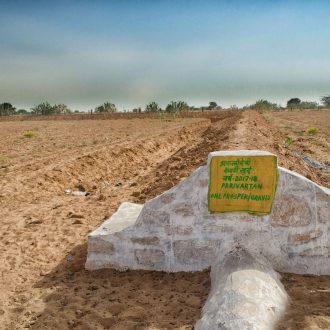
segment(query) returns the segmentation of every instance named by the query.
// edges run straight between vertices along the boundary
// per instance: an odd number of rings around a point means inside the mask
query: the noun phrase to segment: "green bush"
[[[117,112],[117,108],[116,108],[115,104],[114,104],[110,102],[106,102],[101,105],[95,108],[95,112],[98,113],[112,113]]]
[[[311,135],[314,135],[318,133],[319,131],[319,129],[315,127],[311,127],[307,129],[307,133]]]
[[[275,110],[279,108],[279,107],[276,103],[272,103],[266,100],[261,99],[261,100],[256,101],[256,103],[251,105],[250,104],[250,108],[260,112],[267,111]]]
[[[287,148],[293,143],[293,139],[289,136],[288,136],[283,140],[283,144],[285,148]]]
[[[24,137],[30,138],[34,137],[34,132],[30,130],[28,130],[23,133]]]
[[[150,113],[159,112],[161,111],[161,109],[157,102],[155,102],[153,101],[146,105],[145,110],[146,113]]]

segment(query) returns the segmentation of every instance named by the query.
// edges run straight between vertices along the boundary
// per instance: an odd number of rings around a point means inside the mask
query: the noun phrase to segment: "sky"
[[[0,0],[0,102],[10,102],[17,108],[28,109],[41,102],[65,103],[73,110],[89,110],[106,101],[114,102],[119,110],[143,107],[149,102],[156,101],[163,107],[172,100],[182,100],[193,106],[207,105],[209,101],[214,101],[225,108],[231,105],[245,106],[263,98],[283,105],[292,97],[298,97],[304,100],[319,101],[321,96],[330,94],[330,1],[279,0],[211,1],[178,0],[168,1],[155,0],[151,1],[97,1],[60,1]]]

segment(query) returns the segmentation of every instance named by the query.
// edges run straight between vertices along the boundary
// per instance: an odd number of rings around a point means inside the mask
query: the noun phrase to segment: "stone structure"
[[[283,316],[288,301],[288,297],[279,279],[278,275],[272,268],[271,264],[264,258],[260,254],[254,255],[244,249],[238,248],[228,253],[221,252],[217,257],[214,264],[211,269],[211,281],[212,285],[210,293],[202,311],[202,317],[196,324],[194,329],[198,330],[223,329],[253,329],[257,330],[274,329],[279,319]]]
[[[273,268],[279,271],[306,274],[330,274],[330,190],[316,184],[295,172],[279,167],[277,187],[271,213],[263,216],[241,212],[221,213],[209,213],[207,200],[209,179],[208,166],[201,166],[189,177],[168,191],[144,204],[144,206],[124,202],[115,214],[95,231],[89,235],[86,268],[90,270],[111,267],[119,269],[145,269],[171,272],[184,271],[197,271],[209,268],[221,250],[230,250],[239,245],[254,253],[260,253],[271,261]],[[236,151],[231,153],[240,156],[269,155],[269,153],[257,151]],[[225,155],[229,152],[210,153],[208,164],[213,156]]]
[[[194,327],[199,330],[222,329],[273,329],[285,310],[287,296],[274,269],[279,271],[306,274],[330,274],[330,190],[320,186],[294,172],[281,168],[272,167],[273,177],[268,180],[258,177],[259,173],[267,173],[259,159],[254,162],[252,157],[263,157],[270,159],[276,157],[266,152],[254,151],[236,151],[232,152],[217,152],[209,154],[208,165],[197,169],[191,176],[168,191],[142,205],[130,203],[123,203],[115,214],[89,235],[86,268],[91,270],[103,268],[132,269],[145,269],[171,272],[203,270],[211,266],[212,288],[202,312],[202,317]],[[245,176],[249,186],[228,183],[238,181],[228,177],[226,172],[241,171],[240,167],[233,169],[231,161],[239,162],[246,169],[249,159],[255,170],[254,176]],[[216,166],[220,166],[223,159],[229,162],[227,167],[218,171],[217,167],[211,169],[217,178],[212,187],[209,180],[209,171],[213,156],[217,158]],[[238,210],[247,209],[252,212],[235,212],[213,213],[217,210],[228,211],[233,209]],[[228,204],[223,207],[218,199]],[[211,206],[210,198],[216,199]],[[272,160],[267,164],[275,164]]]

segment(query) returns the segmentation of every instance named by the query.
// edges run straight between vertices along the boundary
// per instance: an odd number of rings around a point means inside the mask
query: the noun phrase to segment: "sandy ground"
[[[292,138],[292,143],[287,148],[288,153],[293,154],[297,153],[306,156],[310,159],[326,165],[327,169],[322,171],[318,171],[319,180],[325,185],[330,188],[330,110],[323,110],[321,111],[297,111],[275,112],[266,113],[265,116],[268,122],[273,124],[280,130],[282,138],[282,146],[287,138]],[[316,128],[318,132],[314,134],[307,133],[309,128]]]
[[[242,117],[232,139],[238,146],[248,149],[261,149],[270,151],[277,154],[280,165],[295,171],[324,186],[330,187],[329,173],[311,168],[302,160],[294,156],[291,149],[284,146],[283,142],[287,134],[281,130],[281,122],[277,119],[287,116],[287,113],[267,113],[263,115],[253,111],[244,113]],[[288,329],[292,330],[309,329],[330,329],[330,276],[307,276],[292,274],[282,274],[282,281],[291,299],[290,305],[284,318],[278,326],[280,330]],[[304,118],[306,128],[316,124],[312,119],[318,118],[319,127],[323,127],[322,132],[325,141],[330,141],[330,130],[324,129],[329,125],[330,111],[314,114],[307,111],[303,112],[291,113],[291,118],[286,121],[292,125],[299,125],[299,119]],[[312,159],[323,161],[329,156],[329,152],[324,155],[322,153],[323,147],[319,145],[320,149],[316,149]],[[310,147],[310,141],[308,137],[305,142],[301,141],[300,147],[302,151]],[[318,158],[314,155],[322,155]]]
[[[143,202],[171,187],[189,175],[198,166],[205,163],[209,151],[227,149],[258,148],[275,152],[279,157],[280,164],[292,169],[324,185],[329,185],[327,179],[295,157],[282,144],[284,133],[273,126],[262,116],[255,112],[221,112],[209,118],[91,120],[75,121],[40,121],[0,122],[0,205],[1,209],[0,244],[1,257],[0,308],[0,329],[11,329],[190,329],[200,316],[200,311],[210,289],[209,272],[167,274],[159,272],[139,271],[129,271],[122,273],[112,270],[89,272],[84,270],[87,234],[113,213],[122,201]],[[314,277],[283,274],[284,283],[292,299],[291,306],[279,329],[330,329],[330,277]],[[79,197],[66,193],[67,189],[85,191],[89,193],[87,197]],[[30,138],[23,136],[27,130],[34,132]]]

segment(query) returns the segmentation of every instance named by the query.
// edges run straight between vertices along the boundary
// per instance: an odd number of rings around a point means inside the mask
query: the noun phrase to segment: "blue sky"
[[[147,102],[155,100],[163,106],[172,100],[183,100],[192,105],[206,105],[210,100],[224,106],[249,104],[261,98],[284,104],[291,97],[318,101],[321,95],[330,94],[330,1],[280,1],[180,1],[14,1],[0,1],[0,102],[9,101],[17,107],[29,108],[43,101],[54,103],[65,103],[73,109],[88,110],[106,101],[114,102],[120,109],[138,106],[144,107]]]

